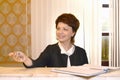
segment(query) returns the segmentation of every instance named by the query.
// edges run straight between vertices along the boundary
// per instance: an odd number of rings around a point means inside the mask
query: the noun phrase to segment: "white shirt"
[[[75,46],[73,44],[72,46],[67,52],[62,45],[60,44],[62,43],[58,43],[59,46],[61,50],[61,54],[65,54],[68,55],[67,63],[67,67],[70,67],[71,65],[69,56],[72,55],[75,49]]]

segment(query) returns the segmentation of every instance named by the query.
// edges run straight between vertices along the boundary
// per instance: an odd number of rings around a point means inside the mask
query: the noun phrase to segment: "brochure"
[[[120,69],[119,67],[114,67],[100,66],[95,66],[88,64],[86,64],[82,66],[75,66],[64,68],[55,68],[51,70],[54,72],[56,72],[66,74],[74,75],[79,76],[90,77],[95,76],[106,73],[112,71],[119,69]]]

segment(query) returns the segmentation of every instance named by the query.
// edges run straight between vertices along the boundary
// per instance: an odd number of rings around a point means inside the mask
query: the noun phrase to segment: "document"
[[[75,66],[64,68],[55,68],[51,70],[54,72],[60,73],[73,75],[80,76],[89,77],[96,76],[101,74],[106,73],[110,71],[117,70],[115,69],[120,69],[120,68],[116,67],[112,67],[100,66],[95,66],[88,64],[86,64],[82,66]]]

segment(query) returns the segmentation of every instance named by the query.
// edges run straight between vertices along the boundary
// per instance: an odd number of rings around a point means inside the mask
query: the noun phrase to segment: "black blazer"
[[[56,44],[50,45],[49,44],[46,48],[36,60],[32,60],[33,64],[32,66],[26,66],[24,63],[24,66],[28,68],[37,67],[46,67],[44,66],[51,67],[66,67],[67,65],[67,60],[68,56],[65,54],[61,54],[60,47],[59,49],[58,43]],[[88,62],[88,61],[85,50],[84,49],[77,46],[75,46],[75,51],[74,52],[70,57],[71,66],[77,66],[81,65],[89,63]]]

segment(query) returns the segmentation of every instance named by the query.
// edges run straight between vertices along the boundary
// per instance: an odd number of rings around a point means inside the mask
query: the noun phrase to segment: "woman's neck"
[[[73,44],[69,43],[71,42],[67,43],[69,42],[65,43],[61,43],[60,41],[60,43],[67,52],[70,48],[71,48]]]

